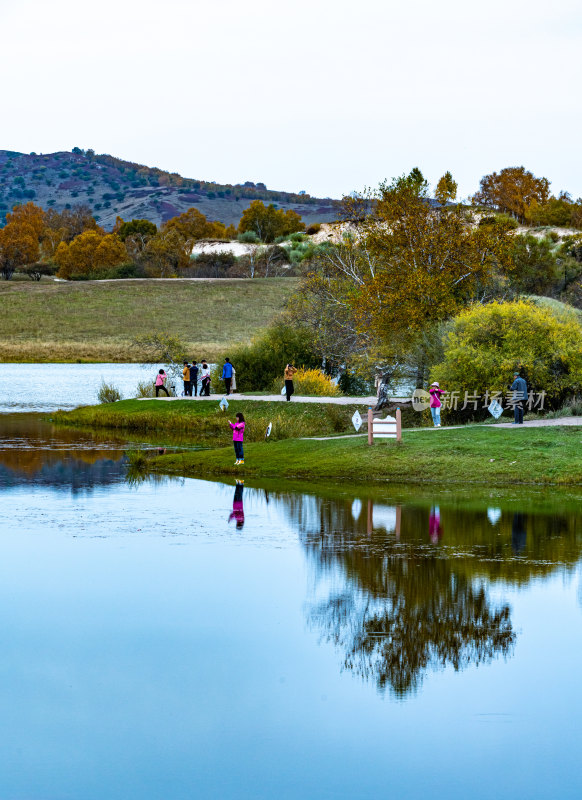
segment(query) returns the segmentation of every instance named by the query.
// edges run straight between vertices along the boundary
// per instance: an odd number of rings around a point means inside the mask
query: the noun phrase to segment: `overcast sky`
[[[46,152],[80,147],[177,172],[187,177],[226,182],[263,181],[271,188],[335,197],[408,171],[417,164],[432,183],[448,168],[458,180],[462,197],[474,193],[483,174],[518,164],[550,179],[554,193],[566,188],[576,197],[582,195],[581,131],[582,127],[582,3],[578,0],[490,0],[480,3],[463,0],[296,0],[286,4],[265,0],[164,0],[102,0],[98,3],[68,0],[0,0],[1,149]]]

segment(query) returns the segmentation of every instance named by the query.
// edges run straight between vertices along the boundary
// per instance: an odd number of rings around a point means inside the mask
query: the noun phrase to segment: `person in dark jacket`
[[[195,360],[194,359],[190,368],[190,378],[192,391],[194,396],[197,396],[198,392],[198,375],[199,369]]]
[[[527,383],[520,375],[517,370],[514,374],[514,380],[510,388],[513,393],[512,401],[514,405],[514,424],[523,424],[524,407],[528,397]]]
[[[230,395],[231,391],[231,387],[233,371],[233,367],[228,357],[227,357],[223,366],[222,375],[221,376],[225,383],[226,395]]]

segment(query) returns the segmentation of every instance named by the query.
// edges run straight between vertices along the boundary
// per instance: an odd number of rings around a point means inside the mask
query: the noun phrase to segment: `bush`
[[[320,232],[321,228],[322,227],[320,223],[316,223],[309,225],[309,226],[306,231],[307,235],[311,236],[316,234]]]
[[[299,232],[293,232],[295,233],[290,234],[288,238],[289,241],[296,243],[300,243],[304,241],[305,240],[305,236],[303,233]]]
[[[330,376],[324,373],[319,369],[308,369],[302,368],[297,371],[293,378],[295,391],[297,394],[309,396],[334,397],[341,396],[341,392],[337,384],[333,382]],[[280,393],[284,383],[283,378],[276,378],[273,383],[273,392]]]
[[[103,379],[97,395],[98,400],[100,404],[117,402],[123,399],[121,393],[115,385],[105,382]]]
[[[258,243],[261,241],[255,231],[246,231],[243,233],[238,234],[237,240],[242,243]]]
[[[445,390],[474,393],[483,396],[487,390],[494,391],[507,390],[513,379],[513,370],[518,369],[528,382],[529,389],[535,392],[545,391],[549,405],[555,407],[569,394],[579,392],[582,387],[582,326],[574,312],[556,310],[524,301],[475,306],[468,309],[454,319],[452,328],[445,338],[445,360],[431,371],[431,379],[440,381]]]
[[[136,398],[150,398],[155,396],[155,392],[154,385],[153,381],[146,380],[138,382],[136,389]]]
[[[271,390],[275,378],[280,380],[279,388],[283,385],[283,373],[287,363],[293,363],[300,367],[311,368],[320,368],[321,360],[313,349],[313,335],[310,330],[296,325],[292,325],[284,319],[273,325],[250,344],[231,353],[231,360],[236,370],[237,387],[239,392]]]

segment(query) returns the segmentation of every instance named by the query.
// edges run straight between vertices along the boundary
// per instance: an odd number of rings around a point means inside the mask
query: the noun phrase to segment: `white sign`
[[[397,438],[397,422],[395,418],[391,416],[388,416],[383,419],[374,419],[372,425],[374,438]]]
[[[224,411],[229,407],[229,404],[225,397],[223,397],[220,402],[219,405],[220,409]]]
[[[353,415],[352,418],[352,423],[356,431],[357,432],[358,432],[362,425],[362,419],[360,414],[358,410],[356,410]]]
[[[266,430],[265,438],[267,438],[270,436],[272,429],[272,423],[269,423],[269,424]]]
[[[493,400],[488,407],[489,411],[495,419],[499,419],[503,412],[503,408],[497,400]]]

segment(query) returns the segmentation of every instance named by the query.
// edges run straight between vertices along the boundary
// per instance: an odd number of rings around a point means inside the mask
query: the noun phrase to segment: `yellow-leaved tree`
[[[475,305],[463,311],[455,318],[453,326],[445,339],[445,358],[431,372],[431,379],[438,380],[448,389],[484,395],[486,391],[505,391],[512,382],[514,369],[520,371],[531,390],[537,392],[546,391],[550,403],[557,404],[567,395],[582,391],[582,326],[576,313],[565,308],[560,311],[529,301],[497,302],[486,305]]]

